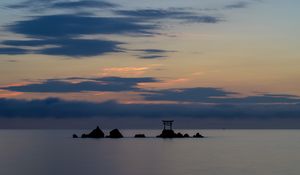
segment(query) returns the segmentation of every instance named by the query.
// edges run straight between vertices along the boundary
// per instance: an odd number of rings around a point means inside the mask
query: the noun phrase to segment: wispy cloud
[[[7,26],[7,30],[15,33],[24,35],[33,39],[27,40],[6,40],[2,41],[2,44],[7,46],[7,48],[0,48],[0,54],[6,54],[10,55],[21,54],[36,54],[53,55],[75,57],[81,57],[101,55],[112,52],[125,51],[118,46],[125,43],[115,41],[92,39],[78,39],[82,35],[107,34],[125,35],[128,34],[152,34],[152,31],[158,27],[150,24],[140,24],[141,20],[115,17],[94,17],[78,15],[53,15],[34,17],[30,20],[18,21],[11,25]],[[49,47],[40,49],[40,46],[48,46],[50,45],[53,47]],[[32,47],[32,49],[26,48],[27,46]]]
[[[45,10],[54,9],[69,9],[88,8],[109,8],[118,7],[119,5],[112,3],[104,1],[90,0],[85,0],[69,1],[49,0],[27,0],[20,3],[8,5],[9,8],[16,9],[29,9],[35,11]]]
[[[249,4],[250,6],[250,2],[244,1],[238,1],[240,2],[236,2],[231,4],[225,5],[225,7],[223,8],[230,9],[244,8],[248,7]]]
[[[16,47],[13,49],[2,49],[3,53],[10,54],[40,54],[51,55],[64,56],[77,57],[102,55],[107,53],[114,52],[121,52],[122,48],[118,46],[124,43],[114,41],[102,40],[77,39],[40,39],[38,40],[8,40],[1,42],[7,46]],[[34,47],[31,49],[27,48],[20,51],[18,47],[26,47],[24,46],[30,47]],[[42,48],[40,47],[45,46]]]
[[[3,90],[0,89],[0,98],[10,98],[21,95],[22,94],[24,93],[20,92],[14,92]]]
[[[26,49],[11,47],[2,47],[4,48],[0,48],[0,54],[11,55],[26,54],[27,54],[31,51],[26,50]]]
[[[139,58],[144,59],[153,59],[164,58],[167,56],[161,55],[146,55],[142,56],[139,56]]]
[[[180,85],[189,81],[191,80],[188,78],[176,78],[174,79],[169,79],[162,81],[150,83],[144,84],[146,83],[139,83],[140,86],[145,88],[149,87],[157,89],[166,88],[171,88],[169,87]]]
[[[107,8],[118,7],[119,5],[109,2],[103,1],[85,0],[83,1],[74,1],[62,2],[58,2],[51,4],[51,7],[54,8],[67,8],[65,9],[74,8]]]
[[[125,75],[134,75],[138,76],[136,75],[141,75],[143,74],[151,68],[149,67],[106,67],[108,68],[103,68],[101,73],[100,74],[100,75],[105,76],[109,75],[120,74],[124,76]]]
[[[128,91],[137,91],[141,90],[137,87],[139,83],[151,83],[160,81],[151,77],[126,78],[122,77],[112,77],[90,78],[79,78],[73,77],[75,78],[59,79],[51,79],[43,81],[39,83],[28,84],[24,85],[14,85],[2,87],[2,89],[7,90],[18,92],[28,92],[51,93],[70,93],[74,92],[93,91],[98,91],[102,92],[109,91],[113,92]]]
[[[66,56],[70,58],[78,58],[94,56],[100,56],[109,53],[119,52],[127,53],[132,51],[120,46],[130,44],[130,38],[126,41],[120,42],[116,40],[110,41],[107,36],[104,39],[103,35],[122,36],[130,37],[145,36],[151,37],[156,36],[165,30],[164,25],[176,25],[184,23],[213,24],[224,21],[222,16],[218,13],[192,8],[150,8],[126,9],[121,5],[107,1],[95,0],[62,1],[58,0],[25,0],[25,1],[10,5],[11,9],[27,9],[40,11],[45,9],[46,13],[35,13],[29,12],[25,19],[15,21],[4,27],[6,31],[15,34],[24,36],[25,41],[9,40],[5,40],[0,43],[5,47],[0,48],[0,54],[5,55],[40,54],[58,56]],[[170,51],[161,49],[146,49],[139,50],[136,58],[147,59],[152,59],[167,58]],[[223,7],[229,9],[247,7],[250,1],[238,1],[237,3],[229,4]],[[101,9],[101,13],[96,12],[95,9]],[[95,35],[103,37],[94,39]],[[83,38],[83,36],[91,38],[88,40]],[[40,46],[46,47],[41,49]]]
[[[117,17],[96,17],[88,16],[77,14],[66,14],[64,15],[49,15],[34,17],[30,20],[18,21],[13,24],[7,26],[7,30],[12,32],[29,36],[34,37],[72,37],[81,35],[102,34],[151,34],[154,32],[150,31],[158,27],[152,24],[142,24],[140,19],[125,18]],[[54,28],[51,26],[57,26]]]
[[[159,49],[139,49],[135,50],[132,50],[137,52],[139,52],[135,55],[142,59],[154,59],[163,58],[167,57],[167,54],[172,52],[176,52],[175,51]]]
[[[264,1],[262,0],[240,0],[242,1],[237,1],[233,3],[225,5],[224,8],[225,9],[236,9],[247,8],[251,5],[255,3],[260,3]]]
[[[38,82],[15,83],[0,87],[1,90],[5,90],[6,94],[10,92],[37,93],[67,93],[90,92],[92,91],[97,92],[131,92],[143,98],[144,100],[149,102],[153,101],[160,102],[167,101],[177,103],[199,103],[220,104],[225,105],[232,104],[236,105],[251,104],[291,104],[300,103],[300,97],[298,96],[287,94],[276,94],[266,93],[248,96],[244,96],[236,92],[226,91],[225,89],[214,87],[204,87],[182,88],[169,88],[184,84],[191,80],[187,78],[181,78],[166,80],[160,80],[153,77],[125,77],[109,76],[107,77],[85,77],[87,78],[79,77],[74,77],[58,79],[50,79]],[[150,67],[121,67],[123,68],[112,67],[103,69],[108,72],[117,71],[122,74],[130,73],[133,74],[142,72],[150,69]]]
[[[238,93],[226,91],[224,89],[211,87],[197,87],[195,88],[185,88],[169,89],[153,91],[149,95],[149,93],[143,95],[146,100],[163,101],[187,102],[207,103],[216,104],[233,104],[237,105],[244,104],[275,104],[296,103],[300,103],[300,97],[291,95],[273,94],[260,94],[251,96],[241,97],[232,97],[232,95],[237,95]]]
[[[115,12],[120,15],[138,18],[143,18],[149,20],[156,20],[169,19],[173,19],[180,20],[186,22],[207,23],[217,23],[221,21],[222,21],[219,17],[208,15],[201,15],[191,11],[182,10],[174,9],[140,9],[136,10],[116,10]]]

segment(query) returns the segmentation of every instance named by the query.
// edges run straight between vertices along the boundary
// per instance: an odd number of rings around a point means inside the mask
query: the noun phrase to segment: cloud
[[[240,98],[215,99],[212,101],[215,101],[217,103],[253,103],[255,104],[260,103],[264,103],[268,104],[273,103],[300,103],[300,99],[298,96],[284,95],[279,95],[261,94],[263,95],[251,96]]]
[[[137,87],[139,83],[145,83],[156,82],[160,81],[151,77],[129,78],[117,77],[113,77],[91,78],[79,78],[73,77],[75,78],[59,79],[51,79],[38,83],[10,86],[2,87],[3,90],[8,90],[18,92],[28,92],[51,93],[69,93],[73,92],[94,91],[109,91],[113,92],[128,91],[137,91],[141,90]],[[72,80],[77,80],[76,82],[72,82]]]
[[[138,19],[127,18],[123,17],[100,17],[84,16],[76,14],[68,14],[62,15],[50,15],[34,17],[30,20],[18,21],[13,24],[7,26],[7,30],[16,33],[21,34],[32,37],[51,37],[49,38],[58,37],[71,37],[83,35],[102,34],[153,34],[152,30],[157,28],[157,25],[145,24],[141,24],[142,21]]]
[[[173,52],[175,51],[171,51],[159,49],[139,49],[135,51],[141,51],[148,54],[159,54],[164,53]]]
[[[142,67],[138,66],[116,67],[106,67],[102,69],[101,73],[98,74],[102,76],[106,76],[110,75],[110,76],[114,75],[129,76],[140,76],[144,74],[149,71],[154,71],[160,70],[161,64],[148,64],[150,65],[140,66]]]
[[[57,1],[55,0],[28,0],[15,4],[8,5],[7,7],[14,9],[31,8],[35,7],[36,8],[44,8],[53,2]]]
[[[175,84],[181,84],[190,80],[185,78],[180,78],[172,80],[162,81],[152,77],[139,77],[131,78],[127,77],[107,76],[109,77],[91,78],[73,77],[61,79],[50,79],[42,81],[38,83],[28,83],[13,84],[0,87],[0,90],[3,90],[15,92],[48,93],[68,93],[92,91],[103,92],[119,92],[128,91],[137,92],[145,101],[152,102],[163,102],[165,101],[177,103],[183,103],[187,102],[193,104],[203,103],[207,104],[222,105],[235,104],[233,105],[250,104],[291,104],[300,103],[300,97],[298,96],[286,94],[261,94],[249,96],[238,97],[242,95],[235,92],[227,91],[221,88],[209,87],[180,88],[168,89],[157,89],[162,87],[166,88]],[[122,73],[130,71],[143,71],[149,69],[148,67],[126,67],[124,68],[107,68],[107,71],[118,71]],[[156,89],[152,88],[156,86]]]
[[[0,98],[9,98],[23,94],[22,92],[12,92],[4,90],[1,90],[0,88]]]
[[[299,119],[300,105],[298,104],[292,104],[286,105],[282,104],[266,105],[202,105],[180,104],[121,104],[114,101],[109,101],[100,103],[96,103],[80,101],[66,101],[56,98],[49,98],[47,99],[26,101],[28,100],[0,99],[0,117],[10,118],[14,117],[25,118],[46,118],[50,117],[61,118],[81,118],[98,117],[131,118],[138,117],[154,119],[155,118],[163,118],[167,117],[178,118],[184,118],[188,117],[197,118],[213,118],[230,120],[231,119],[270,119],[280,118],[285,119],[289,118],[294,119]]]
[[[119,72],[124,73],[134,71],[144,71],[149,69],[149,67],[112,67],[108,68],[104,68],[103,71],[108,72]]]
[[[28,0],[17,4],[13,4],[8,6],[9,8],[18,9],[23,9],[23,8],[39,10],[46,9],[57,9],[59,8],[64,9],[68,9],[87,8],[109,8],[118,7],[119,5],[112,3],[104,1],[86,0],[70,1],[64,2],[66,1],[50,0]]]
[[[129,44],[131,41],[124,42],[112,41],[105,39],[94,39],[96,34],[98,38],[107,35],[127,36],[127,37],[146,36],[151,37],[159,34],[166,22],[170,22],[174,25],[178,25],[178,23],[201,23],[212,24],[222,22],[223,18],[215,14],[206,14],[207,10],[191,8],[154,8],[128,9],[114,8],[123,6],[108,1],[94,0],[60,1],[61,0],[27,0],[20,3],[10,5],[11,8],[22,8],[40,11],[49,10],[47,13],[40,13],[29,16],[26,19],[15,21],[4,27],[6,31],[22,35],[28,40],[26,41],[15,41],[7,40],[2,42],[5,48],[0,48],[0,54],[6,55],[27,54],[39,54],[57,56],[64,56],[78,58],[94,56],[100,56],[104,54],[123,51],[122,52],[126,53],[130,51],[120,47],[121,44]],[[166,58],[170,51],[159,49],[142,49],[136,56],[141,59],[153,59]],[[223,8],[244,8],[253,1],[239,1],[239,2],[227,5]],[[97,8],[102,10],[101,13],[94,11]],[[41,49],[38,43],[45,47]],[[91,38],[88,40],[82,38],[84,37]]]
[[[0,48],[0,54],[11,55],[26,54],[28,53],[28,50],[14,47],[6,47],[4,48]]]
[[[80,36],[84,35],[107,34],[123,35],[132,34],[151,35],[158,26],[151,24],[142,24],[140,20],[121,17],[95,17],[72,14],[66,15],[50,15],[34,17],[31,19],[22,21],[18,21],[13,24],[6,26],[7,30],[18,34],[22,34],[31,40],[5,40],[1,42],[4,46],[9,46],[10,48],[0,48],[0,54],[7,54],[11,55],[20,54],[39,54],[60,56],[81,57],[102,55],[111,52],[115,52],[126,51],[118,46],[125,43],[114,41],[94,39],[81,39]],[[49,46],[49,45],[53,47],[49,47],[39,48],[42,46]],[[26,47],[34,47],[32,48],[25,48]]]
[[[176,52],[174,51],[159,49],[136,49],[138,50],[133,50],[139,52],[140,52],[137,56],[142,59],[154,59],[167,57],[167,55],[165,54],[172,52]]]
[[[147,67],[146,66],[142,67],[111,67],[103,68],[101,73],[99,74],[104,76],[109,75],[115,74],[128,75],[141,75],[145,73],[147,71],[151,69],[151,67]]]
[[[148,83],[146,84],[140,83],[141,86],[145,88],[151,89],[155,88],[156,89],[162,89],[160,90],[153,90],[152,92],[155,94],[162,93],[167,91],[171,91],[175,89],[166,89],[168,88],[176,86],[185,84],[191,80],[191,79],[183,77],[179,78],[171,79],[167,79],[163,81],[152,83]],[[188,87],[187,89],[189,89]]]
[[[27,39],[26,41],[6,40],[1,42],[6,48],[0,48],[0,54],[12,55],[21,54],[39,54],[56,56],[83,57],[95,56],[113,52],[128,52],[128,50],[120,47],[121,44],[129,44],[126,42],[111,41],[106,39],[83,39],[83,37],[93,38],[96,34],[98,38],[104,35],[111,35],[135,37],[138,36],[153,36],[159,34],[159,30],[163,29],[163,25],[162,20],[167,19],[176,20],[180,22],[215,23],[221,21],[219,17],[208,15],[201,15],[194,11],[190,11],[184,8],[152,9],[124,10],[109,9],[120,6],[111,2],[90,0],[67,1],[47,0],[28,0],[21,3],[9,6],[12,8],[23,8],[39,10],[64,10],[58,13],[55,11],[49,11],[46,13],[41,13],[27,17],[27,19],[15,21],[8,25],[4,26],[6,31],[22,35]],[[143,59],[154,59],[167,57],[169,51],[160,49],[142,49],[137,57]],[[103,9],[105,13],[111,15],[101,15],[92,11],[85,11],[87,8],[99,8]],[[72,11],[64,11],[68,9]]]
[[[152,91],[154,92],[150,94],[146,94],[142,95],[144,96],[146,100],[154,100],[173,101],[192,102],[205,102],[212,97],[226,97],[234,93],[224,91],[224,90],[217,88],[203,87],[199,87],[197,88],[191,88],[175,89],[171,89],[156,91]]]
[[[1,43],[10,46],[21,47],[23,46],[38,47],[33,49],[21,49],[21,52],[17,49],[5,53],[7,54],[24,54],[24,53],[52,55],[67,56],[75,57],[88,56],[92,56],[101,55],[112,52],[120,52],[123,50],[118,46],[124,43],[114,41],[102,40],[79,39],[42,39],[38,40],[6,40]],[[39,48],[42,46],[49,46],[44,48]],[[49,47],[50,44],[53,47]]]
[[[217,17],[213,16],[205,15],[200,15],[194,12],[181,10],[173,9],[141,9],[137,10],[117,10],[114,12],[120,15],[138,18],[143,18],[149,20],[173,19],[182,20],[180,21],[188,22],[207,23],[216,23],[221,21],[221,19]]]
[[[170,89],[153,91],[153,93],[143,94],[144,98],[147,100],[164,101],[187,102],[209,103],[214,104],[268,104],[283,103],[281,104],[288,103],[300,103],[300,97],[291,95],[273,94],[265,94],[253,96],[239,97],[231,97],[238,94],[234,92],[229,92],[219,88],[207,87],[198,87],[196,88],[192,88]]]
[[[54,8],[68,8],[66,9],[75,8],[107,8],[118,7],[119,5],[113,3],[102,1],[85,0],[83,1],[77,1],[61,2],[57,2],[52,4],[51,7]]]
[[[204,15],[202,16],[180,16],[176,19],[181,19],[185,21],[183,22],[194,23],[217,23],[223,20],[219,18],[214,16]]]
[[[230,4],[224,6],[225,9],[232,9],[247,8],[250,4],[250,2],[244,1],[241,1],[237,2]]]
[[[138,10],[116,10],[115,12],[120,15],[136,17],[140,17],[153,19],[166,18],[176,18],[179,16],[184,16],[194,14],[189,12],[184,11],[174,10],[156,9],[140,9]]]
[[[167,57],[163,55],[146,55],[144,56],[139,56],[139,58],[144,59],[154,59]]]

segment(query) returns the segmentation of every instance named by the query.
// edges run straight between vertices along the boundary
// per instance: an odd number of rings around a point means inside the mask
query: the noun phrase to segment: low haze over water
[[[75,139],[71,138],[73,133],[81,134],[86,131],[78,130],[0,130],[0,175],[7,175],[93,175],[97,174],[110,175],[221,175],[253,175],[257,174],[264,175],[299,175],[300,171],[299,165],[300,159],[300,130],[191,130],[179,131],[191,134],[198,132],[208,137],[201,139],[193,139],[189,138],[177,139],[141,138],[132,138],[135,133],[145,133],[148,137],[157,135],[161,130],[120,130],[126,137],[121,139]]]

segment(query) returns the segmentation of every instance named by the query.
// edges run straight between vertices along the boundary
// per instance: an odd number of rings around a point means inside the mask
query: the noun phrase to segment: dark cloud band
[[[2,88],[11,91],[26,92],[30,92],[49,93],[70,93],[74,92],[93,91],[108,91],[112,92],[129,91],[137,91],[141,90],[137,87],[138,83],[158,82],[160,80],[150,77],[132,78],[110,77],[104,77],[102,78],[91,78],[81,79],[81,81],[76,83],[70,82],[71,79],[53,79],[47,80],[43,82],[35,84],[30,84],[22,86],[13,86]]]
[[[46,118],[50,117],[59,118],[78,118],[101,117],[110,117],[125,118],[140,117],[153,119],[154,118],[170,117],[175,118],[183,118],[187,117],[198,118],[215,118],[227,120],[232,119],[269,119],[269,120],[278,118],[289,119],[299,119],[300,106],[299,104],[281,105],[277,104],[271,105],[213,105],[215,106],[207,105],[175,104],[121,104],[111,101],[100,103],[96,103],[80,101],[66,101],[55,98],[49,98],[42,100],[34,100],[28,101],[24,100],[4,99],[0,99],[0,117],[11,118],[15,117],[24,118]]]

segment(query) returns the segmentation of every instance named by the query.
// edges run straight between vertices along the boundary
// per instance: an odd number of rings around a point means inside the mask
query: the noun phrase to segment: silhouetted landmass
[[[164,129],[161,134],[156,137],[165,138],[175,138],[176,136],[175,132],[172,130],[168,130]]]
[[[204,138],[204,136],[200,135],[202,134],[196,133],[196,134],[192,136],[195,138]]]
[[[137,134],[133,137],[138,138],[145,138],[146,137],[145,134]]]
[[[176,134],[176,138],[183,138],[183,134],[179,132],[179,133]]]
[[[103,138],[104,137],[104,133],[103,132],[99,127],[98,125],[97,128],[92,131],[91,133],[87,134],[82,134],[81,138]]]
[[[187,134],[183,134],[185,135],[183,137],[187,138],[191,137]]]
[[[82,134],[81,138],[105,138],[103,137],[110,138],[123,138],[123,136],[121,132],[117,129],[114,129],[109,132],[109,135],[105,136],[103,131],[97,125],[97,128],[93,130],[88,134]],[[190,137],[187,133],[183,134],[179,132],[177,133],[176,134],[172,128],[172,122],[174,121],[164,121],[164,129],[163,129],[161,134],[155,137],[162,138],[190,138]],[[144,138],[146,137],[145,134],[135,134],[134,138]],[[194,136],[193,134],[193,138],[203,138],[205,137],[198,133],[197,132]],[[75,134],[73,134],[73,138],[77,138],[79,137]]]
[[[191,137],[187,134],[184,134],[184,135],[181,133],[180,132],[176,133],[172,130],[166,129],[164,129],[161,134],[156,137],[161,138],[187,138]],[[193,138],[204,138],[204,136],[200,135],[202,134],[196,133],[197,134],[193,135]]]
[[[111,131],[110,132],[109,136],[106,137],[110,138],[123,138],[123,136],[119,130],[118,129],[114,129]]]

